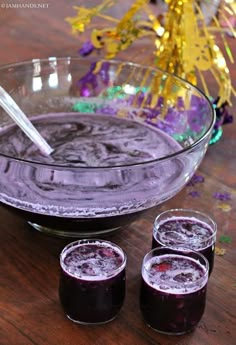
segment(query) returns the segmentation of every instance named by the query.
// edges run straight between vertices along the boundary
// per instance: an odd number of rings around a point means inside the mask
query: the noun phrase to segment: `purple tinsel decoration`
[[[215,101],[214,99],[213,105],[215,109],[216,113],[216,120],[214,128],[216,130],[218,130],[221,125],[228,124],[232,123],[233,121],[233,116],[230,114],[229,113],[227,107],[228,106],[227,102],[225,102],[219,107],[217,107],[217,103],[219,100],[219,98],[218,97]]]
[[[94,49],[94,47],[92,43],[90,42],[92,41],[86,41],[83,45],[81,49],[79,49],[79,54],[82,56],[86,56],[90,54]]]
[[[100,70],[98,72],[94,73],[95,70],[97,65],[96,62],[91,63],[90,68],[90,70],[81,78],[77,81],[77,86],[80,91],[80,95],[86,97],[92,96],[93,95],[99,93],[104,86],[107,87],[107,86],[109,82],[109,62],[105,61],[104,61],[101,66]]]

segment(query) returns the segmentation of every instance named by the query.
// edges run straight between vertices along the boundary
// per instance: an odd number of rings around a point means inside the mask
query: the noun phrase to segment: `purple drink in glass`
[[[186,248],[161,247],[151,250],[144,258],[142,268],[142,278],[140,296],[140,308],[145,322],[149,326],[161,333],[177,335],[188,333],[193,330],[201,319],[204,313],[206,297],[209,264],[205,257],[201,254],[190,250]]]
[[[60,257],[61,272],[59,288],[59,297],[63,308],[68,318],[75,322],[83,324],[99,324],[106,323],[114,319],[117,315],[122,307],[125,296],[125,276],[126,256],[122,249],[110,241],[92,239],[90,240],[82,240],[73,242],[64,248]]]
[[[177,246],[186,247],[195,251],[199,252],[207,258],[209,263],[209,275],[212,272],[214,263],[214,257],[216,237],[217,227],[216,223],[207,215],[198,211],[189,209],[173,209],[164,212],[157,216],[154,223],[152,243],[152,248],[155,248],[163,246]]]

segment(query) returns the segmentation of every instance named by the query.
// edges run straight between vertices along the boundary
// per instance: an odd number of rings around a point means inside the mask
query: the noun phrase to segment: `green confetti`
[[[220,235],[219,242],[224,243],[231,243],[232,241],[231,237],[230,236],[222,235],[221,237]]]
[[[85,113],[94,113],[96,110],[97,106],[94,104],[83,102],[78,102],[73,105],[73,110],[78,112]]]

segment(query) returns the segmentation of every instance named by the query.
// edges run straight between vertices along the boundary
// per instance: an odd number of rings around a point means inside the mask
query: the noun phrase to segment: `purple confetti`
[[[198,197],[200,197],[200,193],[197,191],[192,191],[188,193],[190,194],[189,195],[193,197],[193,198]]]
[[[231,194],[227,192],[222,193],[218,192],[215,192],[213,195],[214,198],[218,200],[223,201],[231,200]]]
[[[194,186],[199,183],[203,183],[205,180],[203,176],[201,175],[197,175],[195,174],[187,184],[187,186]]]

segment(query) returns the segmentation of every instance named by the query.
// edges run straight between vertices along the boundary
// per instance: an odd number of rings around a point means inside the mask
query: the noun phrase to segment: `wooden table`
[[[126,299],[120,315],[111,323],[101,326],[88,327],[74,324],[65,317],[58,300],[59,254],[61,250],[68,241],[48,237],[30,229],[26,222],[1,207],[0,216],[0,345],[142,345],[146,344],[165,345],[236,345],[236,276],[235,272],[236,262],[236,230],[236,161],[235,157],[236,147],[236,123],[224,126],[223,136],[219,142],[210,146],[198,172],[206,180],[194,187],[200,195],[196,198],[189,194],[193,188],[186,187],[174,198],[162,205],[161,210],[173,207],[189,207],[206,212],[214,218],[218,225],[218,233],[217,246],[226,250],[223,256],[216,255],[214,271],[210,279],[205,313],[195,332],[184,336],[164,336],[150,329],[144,324],[140,313],[138,301],[141,263],[143,255],[150,249],[152,226],[156,214],[160,211],[160,207],[109,238],[121,246],[128,254]],[[70,28],[64,21],[65,16],[74,14],[71,6],[81,2],[67,1],[45,0],[49,7],[42,9],[12,9],[0,8],[0,30],[1,36],[0,64],[35,58],[76,55],[79,47],[79,39],[71,35]],[[146,54],[150,47],[147,43],[141,42],[138,51],[135,47],[128,53],[124,53],[121,57],[133,60],[141,53]],[[212,197],[214,192],[231,193],[231,200],[222,202]],[[232,243],[220,243],[219,240],[222,235],[230,236]],[[229,39],[230,44],[236,57],[235,40]],[[236,80],[236,71],[231,68],[232,80]],[[233,115],[236,110],[235,102],[230,110]],[[215,85],[212,81],[212,92],[215,92]],[[8,1],[19,3],[24,1]],[[0,4],[8,2],[1,0]]]

